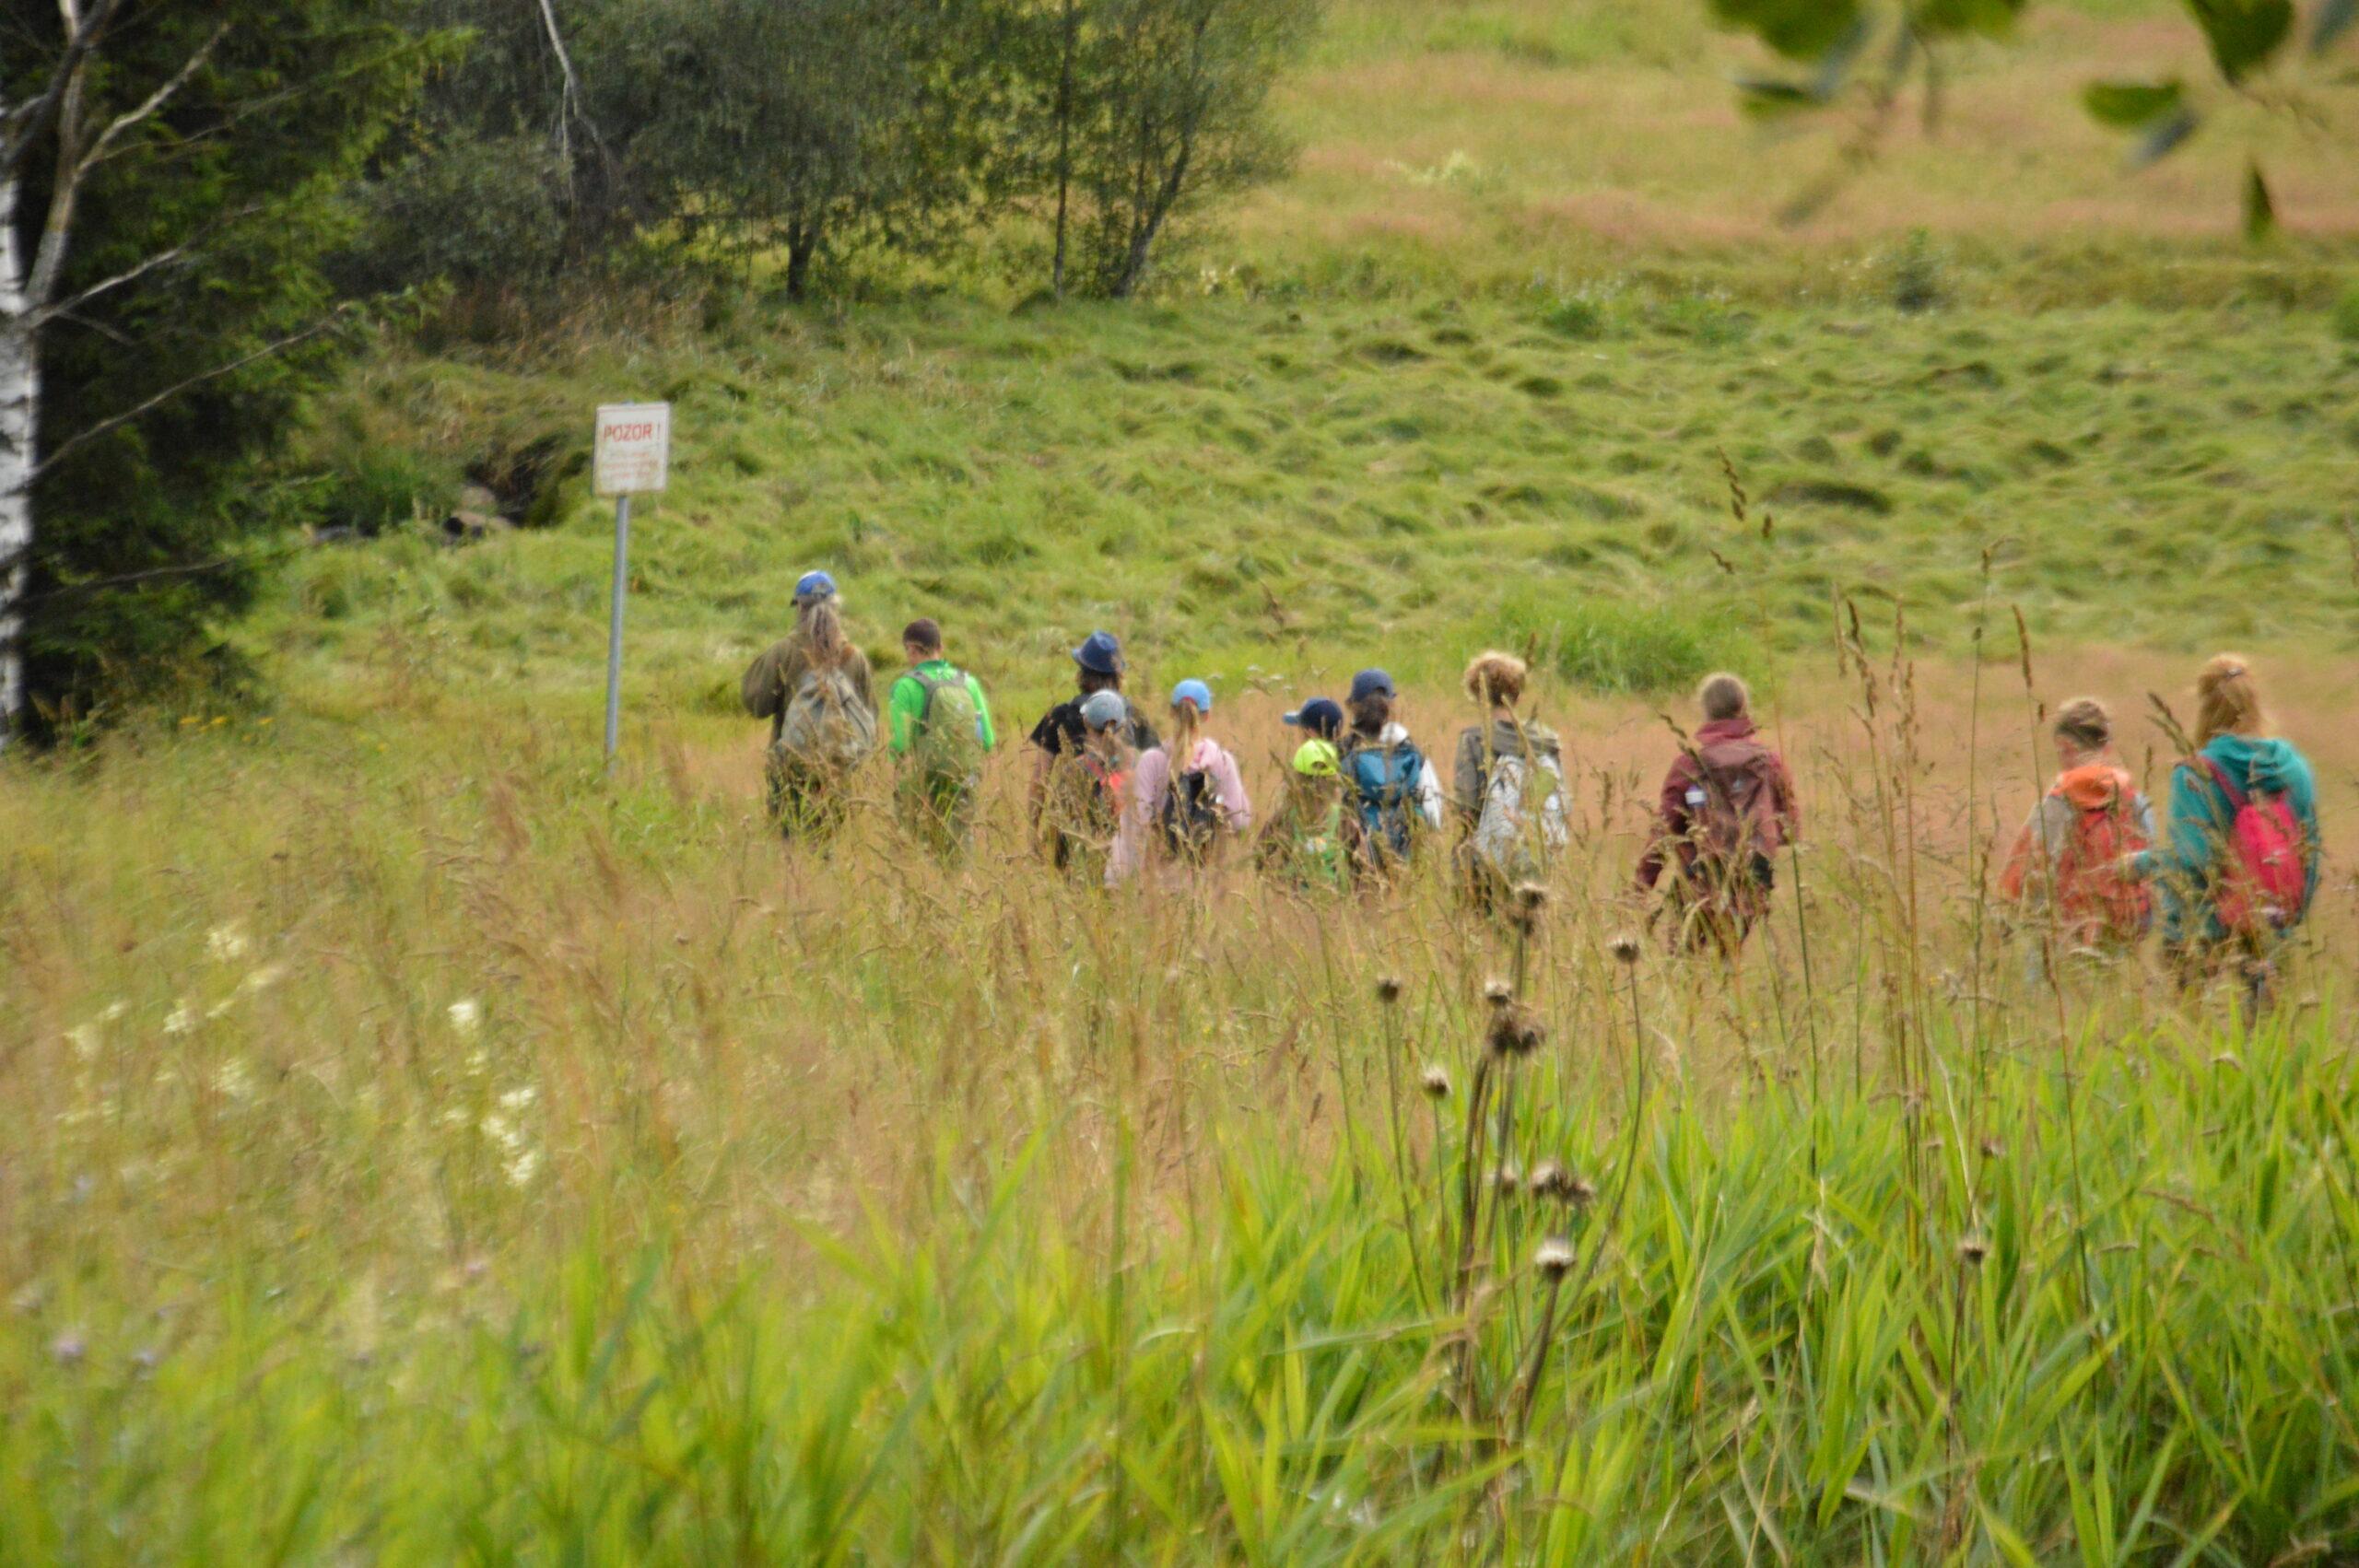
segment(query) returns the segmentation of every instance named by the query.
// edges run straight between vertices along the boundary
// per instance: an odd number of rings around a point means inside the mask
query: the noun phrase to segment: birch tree
[[[170,632],[170,616],[111,615],[112,636],[80,636],[111,575],[145,584],[212,568],[201,548],[175,560],[181,545],[213,543],[207,517],[185,530],[154,509],[194,499],[188,478],[232,468],[271,433],[285,400],[284,369],[256,375],[321,339],[334,314],[308,263],[333,221],[334,187],[415,85],[427,43],[383,24],[375,0],[11,0],[0,89],[0,747],[22,737],[31,718],[27,649],[36,603],[85,672],[120,661],[123,638]],[[205,420],[209,439],[179,424],[194,413]]]

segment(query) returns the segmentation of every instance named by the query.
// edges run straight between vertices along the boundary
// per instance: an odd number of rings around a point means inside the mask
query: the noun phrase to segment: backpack
[[[1194,861],[1205,860],[1226,818],[1213,778],[1206,769],[1191,767],[1173,774],[1166,790],[1158,820],[1167,845],[1176,857]]]
[[[2130,812],[2128,800],[2118,795],[2112,802],[2075,810],[2072,833],[2052,870],[2057,919],[2072,939],[2085,946],[2103,941],[2133,942],[2147,930],[2152,919],[2152,890],[2145,881],[2123,877],[2114,867],[2122,856],[2149,848],[2148,840]]]
[[[913,728],[911,750],[928,781],[946,788],[970,789],[980,777],[983,752],[980,713],[966,673],[955,669],[946,674],[933,675],[913,672],[910,676],[923,690],[923,703]]]
[[[842,666],[811,667],[803,673],[782,715],[772,755],[804,768],[831,772],[847,772],[874,751],[876,740],[875,716],[861,699],[849,673]]]
[[[1356,792],[1365,842],[1389,859],[1405,860],[1411,852],[1414,816],[1424,773],[1425,760],[1415,745],[1403,742],[1396,745],[1379,745],[1356,748],[1344,761],[1344,776]]]
[[[1535,878],[1543,872],[1543,851],[1563,846],[1567,837],[1560,789],[1561,774],[1555,758],[1543,755],[1536,758],[1502,755],[1491,758],[1472,843],[1476,856],[1510,883]]]
[[[1745,883],[1766,889],[1774,876],[1774,858],[1783,843],[1783,823],[1779,814],[1773,753],[1754,741],[1733,739],[1712,742],[1694,754],[1698,775],[1685,792],[1690,816],[1684,869],[1690,879],[1718,892],[1730,892]]]
[[[2254,936],[2284,930],[2299,919],[2307,894],[2307,869],[2301,852],[2300,831],[2290,802],[2282,795],[2264,793],[2257,800],[2239,790],[2218,762],[2207,755],[2200,757],[2228,802],[2232,817],[2213,892],[2214,917],[2231,932]]]

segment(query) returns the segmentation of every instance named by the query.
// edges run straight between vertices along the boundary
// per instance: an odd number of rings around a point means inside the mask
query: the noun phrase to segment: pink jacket
[[[1157,748],[1140,754],[1133,773],[1131,800],[1121,817],[1109,860],[1107,880],[1110,885],[1135,874],[1144,861],[1146,848],[1171,784],[1174,767],[1168,753]],[[1209,738],[1198,741],[1185,766],[1209,774],[1230,831],[1240,833],[1251,825],[1251,808],[1234,756]]]

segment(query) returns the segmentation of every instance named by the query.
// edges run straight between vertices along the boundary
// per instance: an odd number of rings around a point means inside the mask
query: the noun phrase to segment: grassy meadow
[[[2069,98],[2081,77],[2182,60],[2192,28],[2148,6],[2069,6],[1957,61],[1938,135],[1913,121],[1810,229],[1774,217],[1832,152],[1827,130],[1759,141],[1724,84],[1745,54],[1685,7],[1346,0],[1285,98],[1303,164],[1180,258],[1151,302],[1050,308],[981,287],[791,311],[749,288],[505,347],[447,330],[381,346],[311,411],[271,498],[292,521],[387,528],[372,541],[296,549],[233,642],[267,682],[258,703],[195,694],[0,781],[0,1562],[2294,1563],[2359,1560],[2359,884],[2337,858],[2271,1014],[2246,1028],[2227,987],[2176,988],[2155,955],[2087,963],[1989,897],[1990,871],[2052,768],[2041,715],[2083,692],[2113,701],[2128,763],[2159,796],[2173,759],[2148,694],[2187,719],[2200,657],[2238,646],[2317,768],[2330,854],[2358,832],[2359,329],[2336,315],[2359,263],[2337,150],[2257,111],[2132,181]],[[1145,693],[1202,673],[1260,807],[1276,798],[1285,708],[1382,661],[1431,755],[1472,718],[1451,677],[1484,645],[1532,649],[1538,714],[1565,736],[1575,833],[1525,930],[1459,908],[1434,858],[1385,895],[1308,895],[1232,868],[1112,893],[1060,881],[1027,842],[1020,750],[992,761],[976,848],[945,865],[903,837],[875,774],[840,839],[783,848],[760,818],[760,740],[734,689],[809,566],[837,572],[854,634],[883,662],[909,615],[937,614],[1015,737],[1066,687],[1068,646],[1097,625],[1123,634]],[[1753,675],[1806,812],[1775,918],[1734,970],[1676,955],[1625,886],[1689,684],[1723,662]],[[635,523],[624,757],[597,766],[611,521],[583,475],[590,404],[631,396],[675,404],[675,487]],[[530,526],[454,548],[412,522],[531,470]],[[2290,236],[2259,252],[2227,242],[2242,135],[2268,153]]]

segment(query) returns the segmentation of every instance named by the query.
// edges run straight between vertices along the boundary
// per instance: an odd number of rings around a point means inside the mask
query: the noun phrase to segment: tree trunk
[[[790,222],[787,236],[788,259],[785,277],[786,292],[791,300],[800,302],[806,298],[810,270],[821,242],[821,226],[816,220]]]
[[[28,298],[24,259],[19,252],[16,218],[19,187],[13,173],[0,174],[0,750],[5,750],[18,732],[25,705],[21,638],[23,621],[20,604],[28,579],[34,520],[32,502],[39,404],[39,347],[33,301]]]
[[[1068,244],[1068,205],[1071,178],[1071,147],[1073,80],[1078,32],[1078,0],[1064,0],[1060,74],[1056,109],[1058,134],[1056,181],[1057,187],[1052,280],[1052,298],[1062,300],[1064,295]]]

